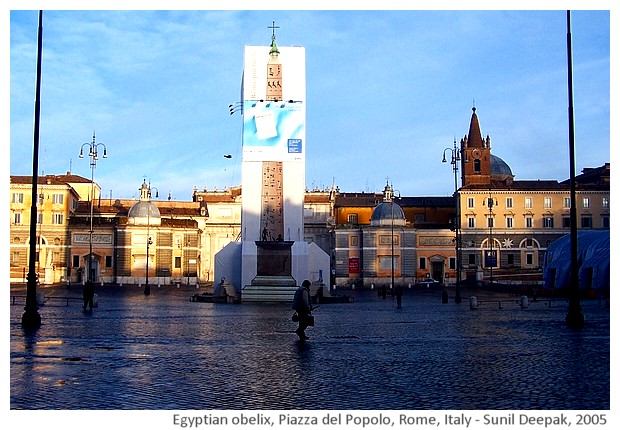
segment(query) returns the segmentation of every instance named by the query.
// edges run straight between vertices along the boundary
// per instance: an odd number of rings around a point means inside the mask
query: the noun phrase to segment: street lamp
[[[460,243],[461,239],[460,232],[460,198],[458,192],[458,184],[457,180],[458,172],[458,164],[461,160],[461,149],[457,148],[456,139],[454,139],[453,148],[448,147],[444,149],[442,162],[447,163],[446,155],[446,151],[450,151],[451,155],[450,163],[454,174],[454,194],[456,207],[456,211],[454,223],[455,227],[455,242],[456,264],[455,295],[455,303],[461,303],[462,300],[460,291],[461,275],[461,248]]]
[[[146,252],[146,271],[145,284],[144,295],[150,295],[150,287],[148,278],[149,274],[149,247],[153,243],[152,239],[150,235],[150,207],[147,213],[147,229]],[[151,194],[151,189],[154,188],[156,189],[156,198],[159,197],[159,193],[157,187],[151,187],[149,182],[147,193],[149,203],[150,202]]]
[[[97,160],[99,159],[98,151],[99,147],[103,147],[103,158],[107,158],[107,147],[102,143],[96,143],[95,132],[93,132],[92,142],[88,142],[83,144],[80,151],[79,158],[84,158],[84,152],[83,150],[86,145],[89,149],[88,154],[90,158],[91,174],[91,184],[90,207],[90,219],[89,242],[89,252],[87,268],[87,280],[93,282],[92,264],[93,254],[92,246],[93,230],[93,218],[94,196],[94,172]]]
[[[493,214],[492,212],[494,204],[492,196],[490,192],[489,193],[488,205],[489,213],[488,223],[489,225],[489,246],[490,252],[487,261],[489,263],[490,273],[490,282],[491,288],[493,285],[493,268],[496,264],[496,260],[493,253],[493,241],[492,230],[494,222]]]
[[[394,250],[394,202],[395,196],[394,191],[390,186],[390,196],[389,194],[391,209],[391,284],[390,289],[395,290],[395,276],[394,274],[395,268],[394,259],[395,261]],[[399,199],[400,197],[400,191],[399,193]],[[402,275],[402,269],[401,271],[401,277]]]

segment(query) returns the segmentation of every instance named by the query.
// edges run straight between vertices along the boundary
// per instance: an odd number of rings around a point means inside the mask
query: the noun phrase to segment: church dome
[[[141,194],[140,201],[131,206],[128,212],[128,224],[133,225],[161,225],[161,215],[159,210],[155,204],[150,201],[150,196],[151,194],[149,185],[145,181],[142,185],[140,189]]]
[[[392,221],[396,225],[405,225],[405,216],[402,208],[397,203],[383,202],[378,205],[374,208],[371,218],[370,226],[381,226],[392,225]]]
[[[370,222],[370,226],[391,226],[393,225],[402,226],[406,225],[406,220],[403,209],[397,204],[393,202],[394,198],[392,187],[388,184],[387,184],[384,190],[384,195],[383,202],[376,206],[372,214]]]
[[[499,157],[495,155],[491,155],[490,162],[490,169],[491,179],[500,181],[504,181],[508,179],[514,179],[514,176],[510,167],[504,160]]]

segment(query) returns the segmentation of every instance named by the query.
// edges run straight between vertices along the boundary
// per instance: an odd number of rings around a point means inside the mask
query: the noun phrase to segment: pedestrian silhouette
[[[314,326],[314,317],[310,314],[313,308],[310,302],[310,292],[309,288],[311,284],[309,280],[303,280],[302,286],[298,287],[295,293],[292,306],[292,309],[295,310],[298,317],[298,328],[294,331],[299,337],[301,341],[309,339],[305,333],[305,329],[309,326]]]
[[[91,311],[93,307],[93,302],[95,291],[94,283],[92,281],[88,280],[85,284],[83,290],[83,308],[85,311],[87,307],[87,305]]]
[[[395,294],[397,302],[397,308],[400,309],[402,308],[402,303],[403,289],[402,285],[397,285],[395,288]]]

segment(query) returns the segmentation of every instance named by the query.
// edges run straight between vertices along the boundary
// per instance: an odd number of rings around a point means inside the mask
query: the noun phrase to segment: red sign
[[[360,272],[360,262],[359,257],[350,257],[349,260],[349,274],[359,274]]]

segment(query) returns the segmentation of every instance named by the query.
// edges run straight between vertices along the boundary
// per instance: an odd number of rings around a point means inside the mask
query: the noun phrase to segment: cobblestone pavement
[[[521,309],[518,297],[495,293],[463,291],[463,304],[442,303],[440,292],[407,290],[400,310],[391,296],[383,300],[374,292],[353,292],[354,303],[325,304],[315,311],[316,326],[308,329],[309,341],[298,342],[289,304],[218,304],[189,302],[195,288],[154,287],[149,297],[137,286],[98,288],[99,306],[91,313],[83,313],[80,300],[57,300],[49,297],[80,297],[80,286],[41,289],[49,300],[39,309],[43,324],[34,334],[25,333],[21,325],[24,298],[16,298],[10,309],[10,409],[113,409],[117,410],[224,409],[446,410],[514,409],[555,410],[604,410],[610,408],[610,310],[596,300],[582,302],[587,325],[582,330],[570,330],[565,324],[566,301],[536,301]],[[480,307],[471,311],[467,298],[476,293]]]

